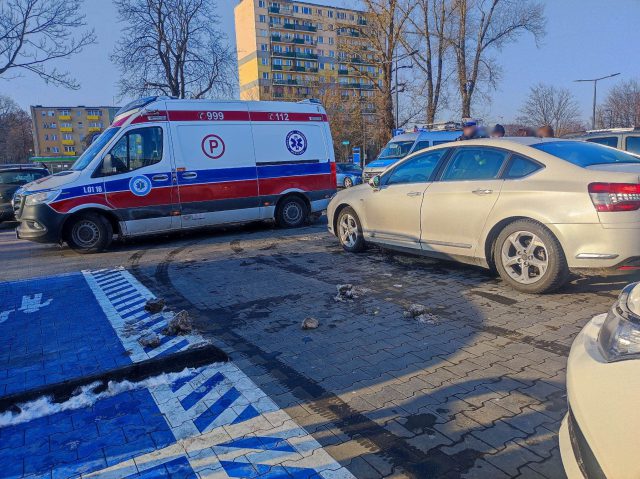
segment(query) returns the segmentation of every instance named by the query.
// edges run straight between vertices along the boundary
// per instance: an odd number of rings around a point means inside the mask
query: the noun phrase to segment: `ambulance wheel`
[[[293,228],[301,226],[305,223],[309,214],[308,208],[305,202],[301,198],[294,196],[284,197],[278,205],[275,216],[276,222],[281,228]]]
[[[84,213],[73,219],[67,228],[66,240],[71,249],[79,253],[88,254],[100,252],[106,249],[112,241],[113,229],[109,221],[101,215],[93,213]]]

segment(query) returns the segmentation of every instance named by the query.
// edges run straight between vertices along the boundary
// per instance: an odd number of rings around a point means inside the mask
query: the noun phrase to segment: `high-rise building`
[[[52,107],[38,105],[30,107],[33,126],[34,151],[35,155],[34,161],[41,161],[48,164],[59,162],[70,165],[79,155],[83,153],[93,136],[100,133],[111,124],[118,108],[104,106],[90,107],[82,106]]]
[[[343,96],[371,98],[375,95],[375,84],[381,76],[379,60],[364,33],[367,27],[367,15],[360,11],[290,0],[242,0],[235,8],[235,24],[241,99],[247,100],[291,100],[322,97],[322,92],[337,91]]]

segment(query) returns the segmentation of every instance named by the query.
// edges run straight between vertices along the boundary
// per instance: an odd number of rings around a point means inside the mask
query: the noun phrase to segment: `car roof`
[[[11,164],[3,165],[5,164],[0,164],[0,170],[47,170],[47,168],[43,166],[26,164]]]
[[[513,146],[530,146],[542,143],[574,141],[578,141],[580,140],[575,140],[556,138],[523,137],[522,137],[505,137],[501,138],[483,138],[467,140],[460,142],[456,142],[455,146],[477,145],[488,146],[492,146],[505,148],[509,148]],[[451,147],[450,143],[438,145],[434,148]]]

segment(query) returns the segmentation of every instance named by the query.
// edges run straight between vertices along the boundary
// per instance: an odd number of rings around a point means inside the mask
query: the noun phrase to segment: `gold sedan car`
[[[477,139],[445,144],[414,153],[365,184],[337,193],[328,206],[328,227],[348,252],[361,252],[369,242],[402,251],[478,265],[496,270],[502,278],[517,290],[530,293],[550,292],[562,286],[572,272],[580,274],[618,274],[640,269],[640,158],[617,149],[581,141],[531,138]]]

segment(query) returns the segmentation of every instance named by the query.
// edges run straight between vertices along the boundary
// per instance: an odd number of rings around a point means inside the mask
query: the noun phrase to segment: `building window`
[[[263,0],[259,0],[259,8],[265,8],[265,1]]]
[[[57,141],[58,139],[58,138],[57,134],[52,134],[51,137],[51,141]]]
[[[309,7],[302,7],[302,13],[304,14],[311,15],[312,11],[313,10]]]
[[[317,8],[316,13],[318,16],[322,16],[323,14],[323,13],[322,9],[318,9]]]
[[[47,115],[51,117],[55,116],[55,112],[53,111],[48,111]]]
[[[327,11],[327,17],[329,18],[333,18],[334,16],[334,12],[332,10],[328,10],[330,11]]]
[[[262,23],[266,23],[266,15],[261,15],[263,14],[259,15],[259,22]]]
[[[269,78],[269,73],[267,72],[263,72],[262,74],[262,78],[266,80],[270,79]]]
[[[328,42],[331,46],[332,45],[334,44],[334,40],[336,40],[332,37],[330,37],[328,38]]]
[[[298,13],[299,11],[299,7],[296,5],[295,4],[292,8],[293,13]]]
[[[267,30],[263,29],[262,28],[259,32],[260,36],[265,37],[269,36],[268,35]]]
[[[260,44],[260,47],[261,51],[268,51],[268,45],[266,44]]]
[[[262,58],[261,61],[262,65],[266,65],[264,66],[268,65],[268,59],[266,58]]]
[[[64,149],[65,152],[75,152],[75,147],[73,146],[65,146]]]
[[[60,115],[64,116],[68,116],[70,115],[70,111],[65,109],[64,109],[60,111]]]
[[[324,38],[323,36],[319,36],[317,42],[318,40],[318,44],[323,44],[324,42]]]
[[[51,151],[54,153],[59,153],[59,147],[55,146],[51,148]]]
[[[66,133],[63,135],[63,139],[66,140],[73,140],[73,135],[69,133]]]

